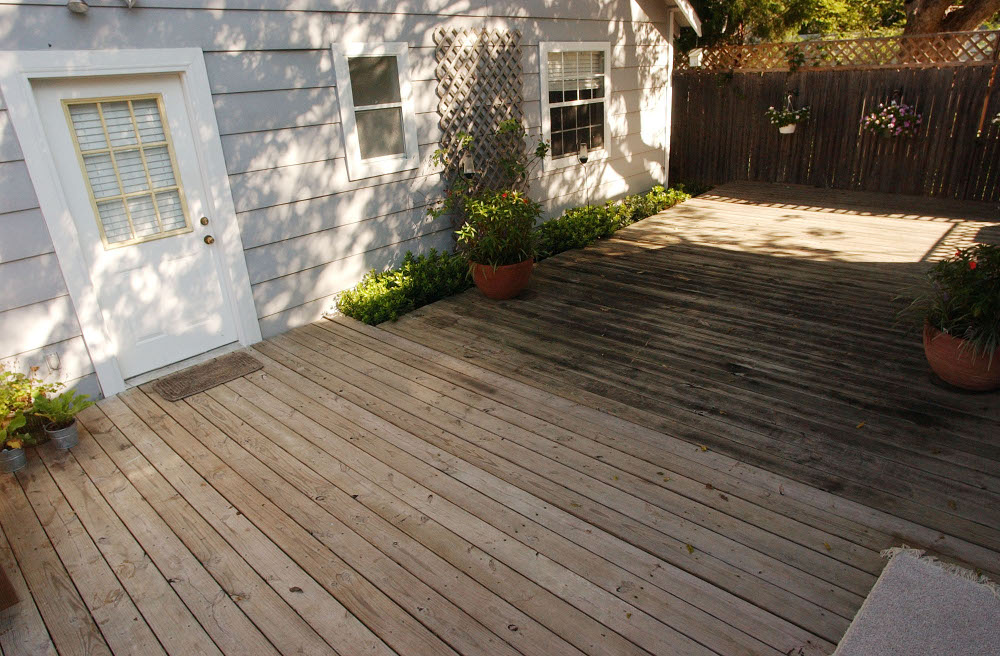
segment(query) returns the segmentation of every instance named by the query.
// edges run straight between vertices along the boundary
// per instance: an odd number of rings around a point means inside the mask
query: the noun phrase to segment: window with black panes
[[[550,116],[551,156],[555,158],[577,154],[582,143],[586,145],[589,151],[604,148],[604,127],[606,92],[605,69],[605,53],[601,51],[561,51],[548,53],[547,62],[548,99]]]

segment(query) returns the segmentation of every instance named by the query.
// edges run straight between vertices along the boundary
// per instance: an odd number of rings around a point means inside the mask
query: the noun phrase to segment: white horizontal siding
[[[73,306],[67,295],[42,302],[17,308],[0,313],[0,352],[7,356],[45,347],[45,346],[81,335]]]
[[[346,257],[373,250],[404,241],[416,235],[421,236],[448,228],[451,224],[450,217],[434,217],[429,215],[425,207],[411,209],[317,232],[270,244],[246,251],[247,263],[252,283],[258,283],[327,264],[332,252]]]
[[[340,124],[326,124],[248,133],[231,134],[222,137],[222,144],[228,171],[231,175],[299,164],[337,159],[345,156]]]
[[[5,49],[55,48],[72,49],[193,46],[203,48],[227,166],[263,332],[268,336],[319,317],[335,293],[357,281],[367,270],[396,264],[407,250],[448,249],[453,243],[448,220],[428,218],[425,207],[443,193],[440,179],[429,160],[441,135],[438,123],[433,30],[438,27],[482,27],[509,27],[522,33],[523,109],[531,135],[540,130],[538,42],[545,41],[611,41],[608,159],[536,174],[530,190],[550,214],[566,207],[642,191],[663,178],[664,119],[670,51],[665,38],[667,4],[631,1],[587,3],[570,11],[563,3],[418,0],[403,7],[395,0],[145,0],[134,10],[94,3],[84,21],[66,11],[64,0],[10,0],[0,8],[0,20],[5,26]],[[348,179],[336,85],[329,49],[330,42],[404,41],[408,44],[422,166],[416,170],[361,180]],[[38,268],[38,277],[0,295],[0,328],[24,321],[37,335],[0,341],[0,356],[26,352],[36,359],[50,346],[76,350],[66,358],[80,357],[82,341],[52,255],[52,248],[0,98],[0,274],[21,280]],[[69,367],[64,373],[86,383],[93,370]]]
[[[400,12],[399,0],[143,0],[143,7],[189,9],[278,11],[282,12],[301,11],[317,12],[332,11],[393,13]],[[443,15],[459,13],[464,15],[505,17],[510,16],[558,17],[565,14],[565,7],[556,3],[546,2],[525,3],[508,1],[487,3],[482,1],[455,3],[450,0],[422,0],[406,4],[409,13]],[[665,2],[640,3],[633,0],[629,2],[612,2],[593,4],[586,7],[588,17],[597,20],[649,21],[666,22],[668,8]],[[7,4],[20,5],[61,6],[65,4],[60,0],[6,0]]]
[[[0,162],[9,162],[24,159],[7,111],[0,110]]]
[[[52,252],[53,248],[41,211],[37,208],[28,209],[0,215],[0,264]],[[17,280],[5,279],[5,285],[7,280],[11,280],[11,284],[17,284]]]
[[[449,250],[452,243],[451,230],[447,229],[440,232],[411,239],[382,248],[351,256],[324,266],[310,269],[294,276],[287,276],[257,286],[254,291],[255,300],[260,298],[258,307],[261,317],[261,329],[265,337],[274,335],[297,325],[318,319],[330,305],[335,294],[351,285],[372,269],[381,270],[397,265],[407,251],[426,254],[430,249]],[[281,297],[286,302],[274,302]],[[287,303],[289,307],[281,308]]]
[[[430,175],[438,171],[430,161],[435,145],[427,145],[420,148],[420,169],[355,180],[349,178],[345,160],[341,158],[229,176],[237,211],[242,212],[327,195],[331,190],[346,191],[381,185],[391,182]]]
[[[377,217],[390,215],[440,196],[443,189],[436,176],[396,182],[248,211],[239,215],[244,245],[247,249]]]
[[[2,181],[3,188],[0,194],[0,215],[39,207],[26,165],[23,161],[0,162],[0,181]]]
[[[278,11],[263,12],[222,10],[209,13],[191,9],[165,9],[144,5],[130,12],[118,7],[92,6],[86,21],[68,12],[63,4],[40,6],[0,6],[0,19],[6,27],[5,49],[31,49],[49,45],[55,49],[182,47],[199,47],[206,51],[225,52],[248,50],[322,50],[332,43],[366,41],[406,42],[411,46],[433,47],[433,27],[481,28],[484,20],[476,16],[345,12],[341,13]],[[617,44],[659,45],[665,42],[665,25],[631,21],[631,15],[618,20],[538,17],[516,17],[503,20],[503,24],[521,31],[523,46],[533,46],[542,41],[611,41]]]
[[[339,122],[339,108],[335,91],[329,88],[278,90],[215,95],[213,101],[221,135],[327,124]]]
[[[81,335],[68,339],[52,343],[43,347],[16,354],[0,359],[0,365],[10,371],[16,371],[27,373],[33,368],[37,367],[36,374],[48,382],[71,383],[92,374],[94,370],[89,353]],[[58,369],[50,369],[47,358],[54,354],[58,359]]]
[[[48,300],[68,293],[57,259],[54,253],[40,255],[16,260],[0,264],[0,280],[5,281],[0,287],[0,312]]]

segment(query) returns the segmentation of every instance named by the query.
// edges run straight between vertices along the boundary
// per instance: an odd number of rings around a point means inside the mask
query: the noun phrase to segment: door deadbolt
[[[214,237],[210,235],[206,235],[204,238],[204,242],[209,245],[213,244],[215,241]]]
[[[203,216],[200,220],[200,224],[204,226],[206,226],[210,223],[208,218]]]

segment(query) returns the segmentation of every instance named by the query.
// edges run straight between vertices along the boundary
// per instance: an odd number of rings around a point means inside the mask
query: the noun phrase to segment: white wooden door
[[[192,132],[180,79],[166,75],[36,81],[32,84],[47,139],[79,237],[81,248],[123,378],[129,378],[237,341],[235,311],[224,286],[223,258],[214,249],[212,214],[199,161],[199,139]]]

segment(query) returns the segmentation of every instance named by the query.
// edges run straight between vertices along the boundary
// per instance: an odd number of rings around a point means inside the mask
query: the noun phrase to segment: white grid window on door
[[[164,121],[161,98],[157,95],[66,102],[66,110],[105,247],[114,247],[163,237],[190,230],[190,226],[167,127]]]

